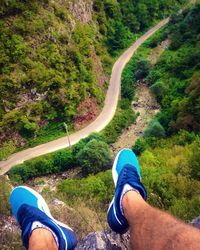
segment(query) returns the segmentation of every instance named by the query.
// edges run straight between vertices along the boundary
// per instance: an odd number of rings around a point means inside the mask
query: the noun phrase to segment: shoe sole
[[[114,198],[116,197],[113,197],[112,201],[110,203],[109,207],[107,211],[107,215],[109,211],[112,205],[113,205],[113,210],[115,217],[117,221],[121,226],[122,224],[118,218],[116,214],[115,206],[113,204],[114,202]]]

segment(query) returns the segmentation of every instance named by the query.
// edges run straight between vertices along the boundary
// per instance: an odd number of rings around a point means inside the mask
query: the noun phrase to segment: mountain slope
[[[131,57],[132,55],[143,42],[161,27],[169,21],[169,19],[165,19],[158,24],[146,33],[135,42],[128,50],[124,52],[116,62],[113,68],[109,87],[107,93],[104,106],[102,111],[95,121],[91,123],[86,127],[82,129],[77,132],[70,135],[70,140],[68,136],[43,144],[38,147],[30,148],[12,155],[10,156],[8,160],[0,162],[1,173],[5,173],[14,165],[19,164],[34,157],[46,154],[61,149],[68,147],[77,143],[80,139],[88,136],[93,132],[99,132],[110,122],[114,115],[116,110],[120,89],[120,80],[122,71],[124,67]]]
[[[112,55],[129,45],[133,38],[133,32],[141,32],[158,19],[167,15],[177,6],[185,2],[172,0],[153,1],[118,1],[114,0],[76,1],[39,1],[3,0],[0,9],[1,24],[0,48],[1,53],[0,62],[1,67],[0,72],[0,141],[2,148],[9,153],[14,151],[16,147],[37,144],[59,137],[65,134],[62,122],[67,122],[70,129],[78,128],[88,122],[96,116],[104,100],[108,77],[112,61]]]

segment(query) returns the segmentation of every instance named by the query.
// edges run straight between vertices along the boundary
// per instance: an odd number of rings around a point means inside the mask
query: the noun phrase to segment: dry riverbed
[[[145,83],[141,83],[137,86],[136,93],[136,99],[137,100],[132,103],[132,107],[135,112],[135,113],[139,112],[139,116],[137,118],[136,122],[130,126],[125,130],[123,132],[115,143],[111,145],[112,149],[115,155],[118,151],[123,148],[131,148],[134,144],[138,137],[142,136],[144,131],[148,124],[151,119],[156,115],[159,110],[159,106],[154,97],[150,92],[149,88],[148,87]]]

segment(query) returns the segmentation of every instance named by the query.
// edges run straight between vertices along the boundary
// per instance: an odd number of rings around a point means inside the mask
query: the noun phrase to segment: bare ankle
[[[132,213],[137,213],[138,209],[141,209],[149,205],[144,201],[142,197],[138,192],[134,191],[129,191],[123,196],[122,203],[122,207],[126,218],[128,217],[130,210],[132,215]]]
[[[53,250],[57,250],[58,248],[55,240],[51,232],[46,229],[42,228],[38,228],[38,229],[33,230],[29,240],[29,250],[49,250],[49,249]]]

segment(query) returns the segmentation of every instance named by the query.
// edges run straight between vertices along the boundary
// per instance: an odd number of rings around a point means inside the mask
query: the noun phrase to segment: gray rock
[[[107,231],[90,233],[84,239],[79,242],[75,249],[76,250],[93,250],[91,249],[100,250],[127,250],[131,249],[129,244],[130,236],[129,232],[128,232],[125,234],[121,235],[114,232],[110,230]]]
[[[191,224],[196,227],[200,229],[200,216],[196,218],[191,221]]]

